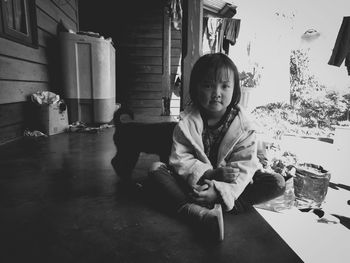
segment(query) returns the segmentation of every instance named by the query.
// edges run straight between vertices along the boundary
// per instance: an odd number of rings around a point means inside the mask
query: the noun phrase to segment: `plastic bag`
[[[254,205],[254,207],[272,211],[279,212],[286,209],[289,209],[294,206],[295,201],[294,188],[293,181],[293,177],[292,177],[287,180],[286,181],[286,188],[284,194],[271,200],[265,202],[260,204]]]
[[[39,91],[37,92],[32,94],[31,97],[32,102],[33,102],[40,105],[47,104],[54,104],[59,102],[60,100],[60,96],[52,92],[48,91]]]

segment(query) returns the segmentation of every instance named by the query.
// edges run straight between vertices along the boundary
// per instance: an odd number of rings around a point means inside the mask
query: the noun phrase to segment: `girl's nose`
[[[212,94],[213,97],[219,97],[221,95],[219,86],[218,85],[214,85],[213,87]]]

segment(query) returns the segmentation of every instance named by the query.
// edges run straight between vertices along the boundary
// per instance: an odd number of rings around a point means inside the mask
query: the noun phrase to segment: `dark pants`
[[[177,175],[168,169],[157,169],[149,173],[151,193],[160,204],[171,211],[177,211],[180,207],[189,202],[191,202],[188,194],[190,190],[189,186]],[[259,170],[254,174],[253,183],[248,185],[240,196],[235,202],[234,212],[242,212],[252,205],[261,203],[272,199],[283,194],[285,187],[285,181],[282,175],[275,173],[266,173]]]

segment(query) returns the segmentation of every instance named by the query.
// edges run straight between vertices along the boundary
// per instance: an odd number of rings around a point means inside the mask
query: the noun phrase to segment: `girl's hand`
[[[214,183],[210,180],[206,179],[204,185],[197,186],[193,188],[193,192],[192,197],[194,202],[200,205],[211,205],[217,202],[219,198],[214,186]]]
[[[235,183],[237,178],[239,175],[240,170],[239,168],[227,167],[219,167],[214,170],[215,172],[213,179],[224,182],[229,183]]]
[[[208,189],[210,187],[206,184],[201,184],[203,185],[197,185],[193,186],[193,191],[200,192]]]

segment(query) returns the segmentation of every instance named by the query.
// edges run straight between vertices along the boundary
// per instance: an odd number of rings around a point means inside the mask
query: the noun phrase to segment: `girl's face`
[[[222,116],[225,112],[232,99],[234,88],[234,76],[231,70],[222,69],[215,78],[215,75],[210,73],[203,77],[203,80],[198,84],[197,88],[198,102],[207,114],[211,116]]]

